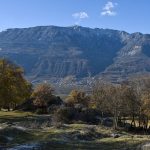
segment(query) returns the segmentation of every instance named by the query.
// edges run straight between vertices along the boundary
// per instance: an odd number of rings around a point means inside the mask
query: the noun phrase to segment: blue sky
[[[4,30],[8,28],[19,28],[37,26],[46,25],[69,26],[75,25],[75,24],[88,27],[97,28],[95,27],[102,28],[107,28],[120,30],[124,30],[131,33],[134,32],[150,33],[150,0],[0,0],[0,30]]]

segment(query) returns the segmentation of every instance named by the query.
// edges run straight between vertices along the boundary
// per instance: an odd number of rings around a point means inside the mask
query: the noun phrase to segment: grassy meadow
[[[106,127],[99,125],[90,125],[79,123],[71,124],[67,124],[51,125],[47,122],[50,121],[51,115],[46,115],[42,116],[33,114],[28,112],[24,112],[12,111],[8,112],[0,111],[0,145],[8,149],[23,145],[30,145],[37,144],[39,148],[43,150],[54,149],[80,149],[92,149],[96,150],[100,149],[105,150],[112,150],[127,149],[132,150],[140,148],[144,144],[150,141],[150,137],[147,135],[141,135],[131,134],[124,131],[115,131],[111,128]],[[2,138],[6,135],[10,140],[7,141]],[[118,134],[118,137],[113,137],[112,134]]]

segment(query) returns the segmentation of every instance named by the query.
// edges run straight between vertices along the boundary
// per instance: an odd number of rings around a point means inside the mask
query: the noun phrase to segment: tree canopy
[[[24,78],[23,74],[24,72],[22,68],[11,62],[5,59],[1,59],[0,62],[0,108],[4,108],[2,107],[8,108],[8,109],[14,105],[21,103],[24,100],[29,97],[30,97],[31,91],[32,88],[30,83]]]

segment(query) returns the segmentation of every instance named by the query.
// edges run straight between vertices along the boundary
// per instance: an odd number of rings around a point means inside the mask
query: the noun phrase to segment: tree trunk
[[[139,114],[139,127],[141,127],[141,116]]]
[[[101,112],[101,125],[103,125],[103,112]]]
[[[144,129],[147,130],[148,126],[148,120],[149,122],[148,116],[145,116],[144,120],[145,118],[144,123]]]
[[[135,115],[133,114],[132,119],[131,126],[134,125],[132,126],[136,127],[135,119]]]
[[[8,111],[10,111],[10,107],[8,106],[7,110],[8,108]]]
[[[126,124],[126,119],[124,115],[123,120],[124,128]]]
[[[113,121],[113,125],[114,129],[117,129],[118,125],[118,120],[117,111],[115,109]]]

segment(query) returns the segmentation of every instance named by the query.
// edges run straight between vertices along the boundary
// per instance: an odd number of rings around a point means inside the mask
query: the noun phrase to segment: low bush
[[[59,122],[70,123],[75,117],[75,113],[76,113],[74,108],[72,107],[63,107],[59,108],[54,114],[55,119],[56,117],[55,121]]]
[[[46,108],[39,108],[37,109],[36,109],[35,113],[38,114],[47,114],[48,113]]]
[[[99,115],[97,111],[93,109],[91,109],[84,107],[85,108],[81,107],[69,107],[64,106],[62,107],[61,107],[55,111],[54,115],[55,119],[55,121],[59,122],[70,123],[73,121],[76,122],[74,121],[79,121],[88,123],[93,124],[98,124],[99,120],[97,118],[98,114]]]

